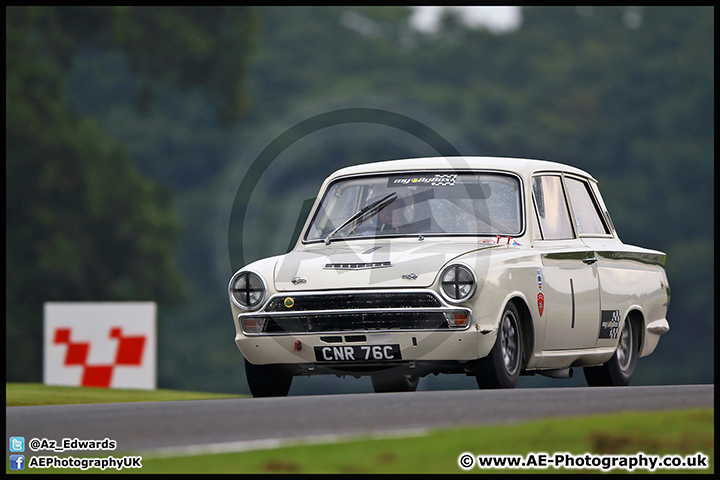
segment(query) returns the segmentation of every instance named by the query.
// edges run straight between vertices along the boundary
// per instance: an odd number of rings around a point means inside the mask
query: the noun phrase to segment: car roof
[[[405,171],[410,172],[415,171],[438,170],[494,170],[518,173],[523,176],[528,176],[540,171],[560,171],[570,173],[593,179],[591,175],[581,169],[560,163],[550,161],[530,159],[505,157],[467,156],[455,156],[453,157],[429,157],[393,160],[362,164],[343,168],[336,171],[330,176],[328,180],[343,176],[370,173]]]

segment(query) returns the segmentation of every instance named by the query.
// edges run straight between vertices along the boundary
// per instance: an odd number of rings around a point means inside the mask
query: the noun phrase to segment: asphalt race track
[[[59,441],[63,439],[100,440],[108,438],[117,442],[116,452],[132,452],[161,455],[177,455],[193,453],[231,451],[272,446],[289,440],[328,441],[342,436],[410,434],[441,427],[514,422],[550,417],[622,412],[680,409],[698,407],[714,407],[714,385],[682,385],[603,388],[578,387],[501,390],[465,390],[375,394],[352,394],[189,401],[19,407],[6,407],[6,443],[10,436],[24,436],[28,446],[33,438]]]

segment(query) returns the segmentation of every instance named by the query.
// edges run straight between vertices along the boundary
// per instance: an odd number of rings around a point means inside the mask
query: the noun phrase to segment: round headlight
[[[449,266],[442,271],[440,278],[440,288],[441,292],[446,299],[455,303],[463,302],[469,299],[475,292],[477,284],[476,278],[474,273],[469,267],[459,264],[455,264]]]
[[[246,271],[242,271],[235,274],[231,280],[230,285],[230,289],[231,297],[236,305],[246,310],[252,310],[260,306],[266,295],[266,287],[262,277],[253,272]]]

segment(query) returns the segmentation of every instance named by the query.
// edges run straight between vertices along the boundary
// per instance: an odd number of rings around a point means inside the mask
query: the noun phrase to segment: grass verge
[[[113,389],[82,387],[72,387],[50,386],[38,383],[6,383],[6,407],[19,406],[76,404],[97,403],[113,403],[159,401],[192,400],[228,398],[237,398],[243,395],[237,395],[167,390],[155,390]]]

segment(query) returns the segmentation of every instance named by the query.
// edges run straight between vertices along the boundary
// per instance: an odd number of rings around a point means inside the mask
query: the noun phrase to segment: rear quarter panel
[[[624,321],[630,312],[636,311],[642,314],[643,322],[640,356],[646,356],[654,350],[661,335],[647,329],[649,324],[667,324],[666,315],[669,302],[668,293],[668,282],[664,266],[666,256],[662,252],[624,244],[618,241],[585,240],[595,250],[598,261],[599,276],[601,292],[601,307],[603,311],[620,311],[620,318]],[[618,343],[616,339],[598,338],[597,346],[612,346]]]

